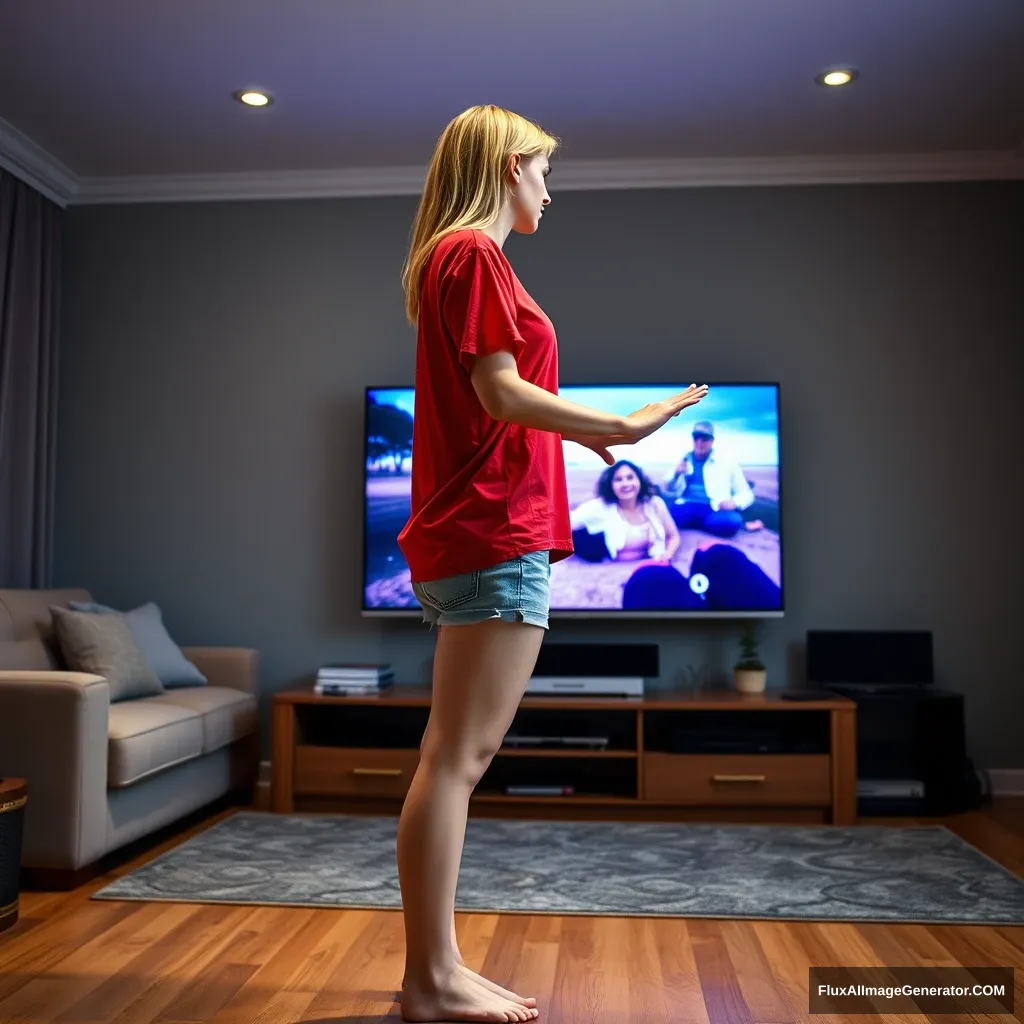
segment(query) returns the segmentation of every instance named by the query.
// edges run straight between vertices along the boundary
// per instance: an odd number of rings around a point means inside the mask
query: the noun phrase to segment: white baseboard
[[[988,769],[986,773],[990,781],[991,787],[992,796],[1024,796],[1024,769]]]

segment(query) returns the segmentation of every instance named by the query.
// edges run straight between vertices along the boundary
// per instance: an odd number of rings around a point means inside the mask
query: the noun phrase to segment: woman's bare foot
[[[457,968],[476,982],[491,992],[531,1009],[537,1007],[537,1000],[533,997],[524,997],[510,990],[504,988],[495,982],[470,969],[462,958],[460,954],[456,952],[455,956]],[[401,993],[396,994],[396,1001],[401,1001]],[[403,978],[401,989],[405,989],[405,979]]]
[[[460,961],[457,965],[458,969],[488,990],[498,995],[531,1009],[537,1007],[537,1000],[533,997],[524,997],[503,987],[491,980],[470,969],[465,963]]]
[[[408,1022],[458,1021],[477,1022],[484,1024],[517,1024],[536,1019],[538,1011],[494,993],[475,981],[458,966],[438,984],[404,982],[401,997],[401,1017]]]
[[[764,527],[763,521],[758,519],[759,520],[752,520],[745,523],[745,529],[749,532],[755,532],[763,529]]]
[[[490,992],[503,996],[531,1010],[537,1006],[537,1000],[531,995],[521,995],[506,988],[476,972],[469,969],[460,952],[455,932],[455,919],[452,923],[452,952],[455,957],[456,967]],[[401,991],[395,994],[395,1001],[401,1002]],[[406,979],[401,978],[401,988],[406,987]]]

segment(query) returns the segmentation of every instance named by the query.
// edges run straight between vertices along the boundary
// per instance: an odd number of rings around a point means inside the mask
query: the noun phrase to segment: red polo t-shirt
[[[495,240],[478,230],[461,230],[445,236],[435,248],[423,272],[416,358],[410,519],[397,538],[410,569],[412,582],[424,582],[486,568],[523,554],[547,549],[553,562],[573,553],[561,435],[494,420],[484,410],[470,380],[470,356],[483,356],[507,349],[514,354],[521,378],[557,395],[558,367],[556,335],[552,323],[524,289]]]

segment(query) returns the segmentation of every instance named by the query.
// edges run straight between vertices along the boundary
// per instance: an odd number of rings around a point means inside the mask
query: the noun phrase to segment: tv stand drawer
[[[303,795],[321,795],[391,797],[404,797],[409,787],[419,759],[419,749],[349,748],[301,745],[295,748],[294,775],[294,792]]]
[[[683,755],[652,752],[644,754],[643,777],[643,800],[694,806],[825,806],[831,803],[830,758],[826,755]]]

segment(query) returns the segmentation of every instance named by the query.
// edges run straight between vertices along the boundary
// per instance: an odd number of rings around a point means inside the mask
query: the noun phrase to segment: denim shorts
[[[545,550],[526,554],[487,568],[432,581],[412,584],[412,589],[423,610],[423,620],[433,626],[473,624],[494,619],[512,622],[522,622],[548,628],[550,582],[550,553]]]

